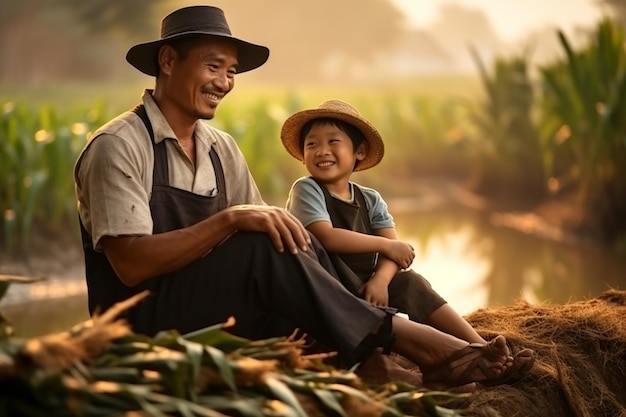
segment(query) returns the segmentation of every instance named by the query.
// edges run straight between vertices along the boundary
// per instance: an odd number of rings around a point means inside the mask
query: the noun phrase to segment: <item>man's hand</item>
[[[311,242],[309,234],[300,221],[294,216],[286,210],[275,206],[255,205],[238,205],[226,209],[233,216],[233,224],[237,230],[262,232],[267,233],[277,250],[282,253],[286,249],[290,252],[295,254],[300,250],[306,251]]]

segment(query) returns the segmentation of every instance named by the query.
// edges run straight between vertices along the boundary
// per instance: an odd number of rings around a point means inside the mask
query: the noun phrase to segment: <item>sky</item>
[[[511,41],[522,36],[527,31],[541,28],[548,25],[557,26],[567,32],[580,25],[589,26],[594,24],[602,15],[602,11],[597,5],[595,0],[393,0],[400,8],[406,11],[413,26],[418,28],[427,26],[431,22],[437,19],[439,6],[446,3],[458,3],[466,6],[483,10],[502,39]]]

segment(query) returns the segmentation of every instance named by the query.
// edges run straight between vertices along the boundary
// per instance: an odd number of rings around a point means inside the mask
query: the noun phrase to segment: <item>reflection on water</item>
[[[466,210],[407,210],[390,204],[401,238],[412,243],[417,253],[413,268],[427,278],[433,286],[462,315],[479,308],[509,305],[521,298],[531,303],[542,302],[563,303],[597,296],[609,288],[626,289],[626,260],[595,246],[571,246],[541,239],[504,227],[494,226],[487,214]],[[74,279],[54,279],[34,284],[13,284],[0,305],[0,310],[14,326],[18,335],[25,337],[68,329],[72,325],[87,319],[86,287],[82,276]]]
[[[427,277],[435,289],[446,298],[453,307],[463,315],[478,308],[510,305],[520,298],[532,303],[540,302],[563,303],[595,297],[610,288],[626,289],[626,260],[618,258],[614,253],[593,245],[580,245],[574,246],[541,239],[509,228],[494,226],[488,214],[460,209],[420,212],[403,211],[394,215],[401,238],[413,243],[418,252],[412,268]]]
[[[427,278],[435,290],[441,294],[459,313],[464,314],[481,307],[487,304],[488,291],[483,281],[488,270],[489,264],[483,257],[481,253],[473,250],[470,241],[473,231],[469,228],[462,229],[431,238],[426,245],[419,244],[410,236],[402,237],[416,247],[416,256],[412,268]]]

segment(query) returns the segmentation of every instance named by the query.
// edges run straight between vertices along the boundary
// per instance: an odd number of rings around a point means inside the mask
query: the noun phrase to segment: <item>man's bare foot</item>
[[[508,348],[506,345],[506,339],[502,336],[498,336],[486,344],[469,344],[453,353],[446,359],[436,364],[421,367],[424,377],[424,382],[444,383],[451,386],[456,386],[474,382],[479,382],[492,380],[496,380],[506,369],[508,361]]]
[[[501,335],[499,335],[484,344],[484,350],[483,354],[487,360],[500,363],[505,368],[513,362],[513,358],[511,354],[510,350],[505,337]]]
[[[504,363],[504,368],[508,368],[513,365],[514,359],[512,349],[505,337],[501,335],[497,335],[496,338],[503,338],[505,342],[506,359]],[[483,339],[485,344],[489,343],[490,342],[485,339]],[[489,339],[492,340],[494,339]]]
[[[521,350],[514,355],[512,363],[507,365],[506,369],[497,378],[484,381],[483,384],[491,386],[496,385],[513,383],[522,378],[526,374],[528,373],[533,366],[536,359],[536,355],[534,351],[526,348]]]

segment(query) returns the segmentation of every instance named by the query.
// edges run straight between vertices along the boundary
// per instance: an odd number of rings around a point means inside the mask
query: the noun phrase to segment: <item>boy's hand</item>
[[[363,286],[360,291],[364,299],[372,304],[372,305],[385,307],[388,306],[389,299],[388,292],[388,280],[381,278],[377,279],[376,274],[374,274]]]
[[[405,269],[409,268],[415,257],[414,248],[408,243],[397,240],[389,239],[386,243],[385,247],[382,253],[385,257],[393,261],[398,265],[400,269]]]

